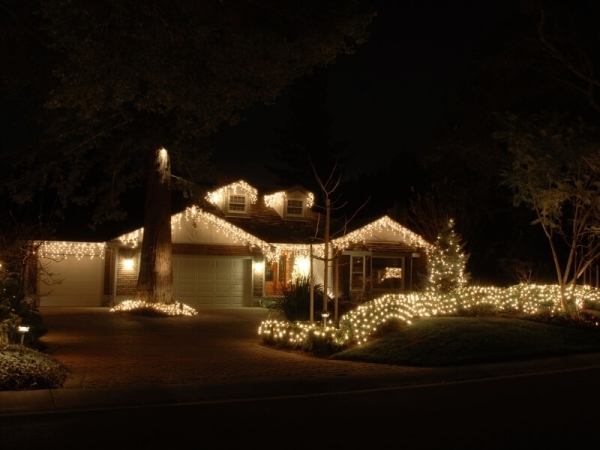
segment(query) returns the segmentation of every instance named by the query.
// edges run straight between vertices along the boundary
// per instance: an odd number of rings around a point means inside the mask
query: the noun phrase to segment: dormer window
[[[303,216],[303,201],[300,199],[287,199],[286,208],[286,215],[291,216]]]
[[[247,208],[246,203],[246,195],[230,195],[228,205],[228,211],[236,213],[245,213]]]

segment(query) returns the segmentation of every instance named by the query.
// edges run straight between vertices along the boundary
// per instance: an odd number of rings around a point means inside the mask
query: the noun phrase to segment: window
[[[231,195],[229,198],[229,206],[228,208],[229,212],[245,212],[246,210],[246,197],[243,195]]]
[[[274,263],[268,263],[266,264],[265,273],[265,281],[268,282],[273,282],[275,273],[276,267]]]
[[[404,258],[400,257],[373,257],[372,262],[373,289],[394,290],[402,290],[403,284]]]
[[[287,199],[286,215],[300,216],[304,215],[303,214],[303,201],[300,199]]]
[[[359,257],[351,256],[351,260],[350,265],[351,269],[350,284],[350,290],[359,290],[364,291],[365,287],[365,258],[361,256]]]
[[[286,281],[286,257],[287,256],[283,255],[279,258],[278,279],[279,283],[285,283]]]

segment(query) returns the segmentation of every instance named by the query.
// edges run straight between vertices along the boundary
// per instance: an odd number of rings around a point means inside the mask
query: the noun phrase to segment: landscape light
[[[25,334],[29,332],[30,327],[28,326],[18,326],[18,332],[21,336],[21,340],[20,341],[21,345],[24,345],[24,340]]]

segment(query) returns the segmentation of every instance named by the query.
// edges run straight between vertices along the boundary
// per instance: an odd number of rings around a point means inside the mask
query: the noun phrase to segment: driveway
[[[47,352],[64,363],[74,375],[69,387],[94,388],[211,383],[226,381],[248,382],[269,380],[312,379],[382,375],[405,374],[412,369],[391,366],[328,360],[276,349],[263,345],[258,335],[258,325],[268,316],[265,308],[203,309],[196,317],[156,318],[110,313],[108,308],[87,308],[41,307],[40,311],[50,332],[41,339],[47,346]]]

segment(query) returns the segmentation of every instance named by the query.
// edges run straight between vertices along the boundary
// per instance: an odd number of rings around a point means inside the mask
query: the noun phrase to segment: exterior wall
[[[172,255],[201,255],[208,256],[206,255],[223,256],[252,256],[253,254],[251,250],[248,246],[232,245],[220,245],[196,244],[172,243]]]

